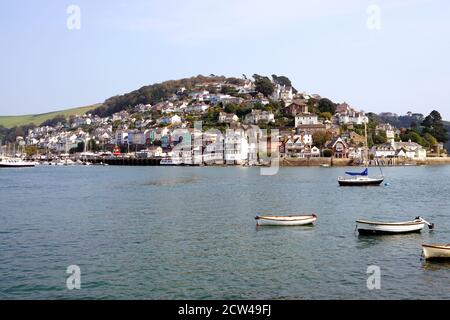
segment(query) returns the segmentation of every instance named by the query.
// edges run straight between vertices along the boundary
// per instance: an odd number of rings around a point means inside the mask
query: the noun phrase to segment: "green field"
[[[62,115],[66,117],[66,118],[72,115],[82,115],[89,111],[94,109],[101,105],[99,104],[92,105],[81,107],[58,111],[48,113],[31,115],[13,116],[0,116],[0,125],[6,128],[11,128],[17,126],[26,125],[32,123],[36,125],[39,125],[45,121],[53,118],[58,115]]]

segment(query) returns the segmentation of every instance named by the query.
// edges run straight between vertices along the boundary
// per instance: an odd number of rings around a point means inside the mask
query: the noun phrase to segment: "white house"
[[[219,114],[218,121],[220,123],[231,123],[236,122],[240,119],[235,114],[231,113],[220,112]]]
[[[340,124],[348,124],[352,123],[353,124],[360,125],[369,123],[368,117],[364,114],[365,113],[352,111],[352,112],[345,113],[339,114],[336,115]]]
[[[175,116],[161,118],[159,119],[159,123],[162,124],[170,124],[172,125],[179,124],[183,121],[181,121],[181,117],[177,115],[173,115]]]
[[[301,125],[315,125],[320,124],[318,119],[318,115],[311,113],[300,113],[302,114],[297,114],[295,117],[295,127],[299,127]]]
[[[274,91],[272,95],[272,99],[277,101],[282,99],[285,103],[289,104],[293,102],[294,96],[293,92],[292,87],[288,86],[284,86],[277,84],[276,83]]]
[[[257,110],[253,109],[250,113],[245,116],[245,121],[246,123],[257,124],[261,122],[267,123],[271,123],[275,122],[274,115],[273,113],[267,111]]]
[[[195,105],[190,105],[185,108],[184,112],[189,113],[202,113],[206,111],[209,107],[209,105],[205,104],[193,104]]]
[[[420,145],[414,142],[409,141],[407,142],[396,142],[392,141],[378,146],[374,146],[371,151],[375,158],[404,158],[412,160],[426,160],[426,150]]]
[[[245,137],[244,133],[240,130],[233,131],[231,130],[226,133],[224,141],[224,159],[226,164],[244,164],[248,158],[249,147],[247,139]]]

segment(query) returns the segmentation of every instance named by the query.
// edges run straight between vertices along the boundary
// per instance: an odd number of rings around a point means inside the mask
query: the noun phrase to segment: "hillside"
[[[444,124],[448,131],[449,137],[450,138],[450,121],[444,121]],[[449,143],[448,141],[445,145],[446,150],[450,150],[450,141],[449,139]]]
[[[58,115],[62,115],[66,117],[73,115],[81,115],[100,106],[101,104],[92,105],[81,107],[58,111],[41,114],[30,115],[14,116],[0,116],[0,126],[7,128],[12,128],[16,126],[20,126],[30,124],[32,123],[36,125],[39,125],[45,121],[53,118]]]

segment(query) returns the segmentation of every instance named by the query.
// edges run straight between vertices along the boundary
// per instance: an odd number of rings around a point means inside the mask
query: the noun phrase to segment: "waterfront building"
[[[224,159],[226,164],[239,164],[237,165],[245,164],[248,158],[248,151],[249,149],[248,142],[243,131],[244,130],[228,130],[225,136],[224,143]]]
[[[347,143],[340,137],[336,137],[332,142],[327,145],[328,148],[332,150],[333,153],[333,157],[338,158],[349,158],[349,147]]]

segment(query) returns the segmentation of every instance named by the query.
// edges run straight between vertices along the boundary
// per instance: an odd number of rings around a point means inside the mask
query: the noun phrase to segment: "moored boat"
[[[35,162],[25,161],[19,158],[1,157],[0,160],[0,168],[24,168],[33,167],[37,166]]]
[[[317,220],[317,216],[314,214],[309,215],[298,215],[276,216],[259,216],[255,217],[258,226],[294,226],[311,225]]]
[[[435,260],[446,259],[450,259],[450,244],[443,245],[439,244],[424,244],[423,243],[422,248],[423,255],[426,260]]]
[[[381,176],[369,177],[369,168],[368,170],[369,161],[368,163],[369,157],[367,135],[367,126],[365,123],[365,158],[363,162],[367,168],[362,172],[345,172],[347,176],[345,177],[338,177],[338,182],[340,186],[379,186],[384,180],[384,176],[382,172],[380,166]]]
[[[356,227],[360,235],[361,234],[399,234],[403,233],[420,232],[427,224],[430,229],[434,229],[434,224],[430,223],[421,217],[418,217],[411,221],[397,222],[378,222],[363,220],[357,220],[356,222],[357,226]]]
[[[338,178],[338,182],[340,186],[378,186],[384,181],[384,177],[378,177],[372,178],[362,174],[361,176],[357,176],[350,178],[340,177]]]

